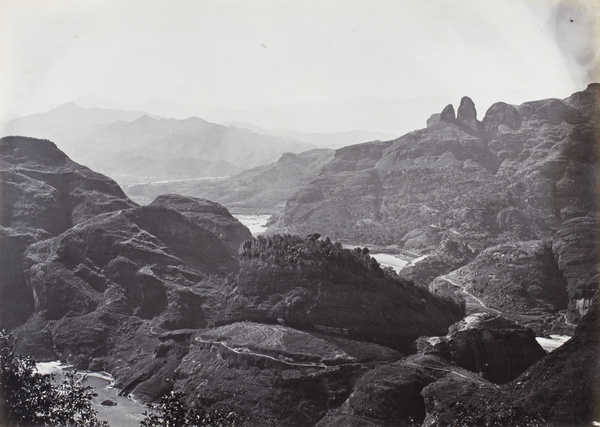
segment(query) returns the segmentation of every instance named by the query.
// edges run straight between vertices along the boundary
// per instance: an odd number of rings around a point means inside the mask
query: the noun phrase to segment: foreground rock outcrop
[[[422,392],[426,402],[427,416],[423,425],[446,425],[452,422],[456,425],[482,425],[495,423],[501,425],[569,426],[589,425],[600,417],[597,398],[600,394],[600,364],[597,356],[599,349],[598,311],[596,302],[577,328],[573,337],[568,342],[533,365],[513,381],[501,387],[488,383],[476,384],[464,378],[449,376],[440,381],[428,385]]]
[[[444,337],[436,337],[422,338],[415,343],[415,347],[419,353],[439,355],[445,359],[472,372],[481,374],[486,380],[499,384],[506,383],[512,380],[547,354],[535,340],[535,334],[531,329],[523,327],[498,315],[482,314],[475,314],[468,317],[451,327],[448,335]]]
[[[270,423],[278,425],[313,425],[326,414],[327,410],[342,403],[351,392],[356,377],[372,366],[384,365],[401,358],[398,352],[382,346],[316,332],[302,331],[283,326],[244,322],[232,324],[196,334],[192,340],[190,350],[177,370],[175,389],[184,392],[191,404],[200,401],[246,414],[249,418],[248,425],[264,425]]]

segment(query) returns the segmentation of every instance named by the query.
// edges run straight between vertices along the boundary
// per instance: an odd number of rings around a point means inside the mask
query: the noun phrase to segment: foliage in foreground
[[[221,409],[209,409],[211,410],[192,408],[188,408],[182,401],[183,394],[178,392],[172,392],[161,398],[158,405],[151,406],[152,410],[144,412],[145,418],[140,422],[140,427],[176,427],[180,426],[195,427],[235,427],[242,426],[246,419],[237,413]]]
[[[92,387],[83,385],[86,379],[85,375],[73,372],[67,372],[62,384],[54,384],[52,375],[42,375],[36,371],[34,358],[17,355],[14,350],[15,341],[11,334],[7,333],[4,329],[0,329],[0,425],[13,426],[31,426],[98,427],[107,427],[109,423],[98,421],[97,412],[92,408],[91,399],[96,395]]]
[[[452,406],[455,411],[455,416],[448,426],[451,427],[503,427],[507,426],[530,427],[544,427],[548,425],[542,417],[536,414],[528,414],[522,408],[507,405],[503,403],[490,405],[484,410],[462,402],[457,400]]]

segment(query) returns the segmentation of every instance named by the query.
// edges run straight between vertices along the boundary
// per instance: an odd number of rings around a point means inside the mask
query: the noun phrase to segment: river
[[[146,406],[124,396],[118,396],[120,390],[114,387],[114,379],[110,374],[103,372],[98,372],[78,371],[88,376],[85,385],[93,387],[97,396],[92,399],[93,408],[98,411],[98,419],[102,421],[108,421],[111,427],[138,427],[143,417],[142,413],[148,410]],[[40,374],[53,374],[56,382],[60,383],[64,376],[63,372],[72,367],[54,360],[53,362],[41,362],[36,364],[36,368]],[[107,406],[100,404],[106,400],[110,400],[117,404],[113,406]]]

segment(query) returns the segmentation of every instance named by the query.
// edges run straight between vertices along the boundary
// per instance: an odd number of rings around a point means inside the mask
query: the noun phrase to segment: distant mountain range
[[[290,138],[258,134],[246,129],[218,125],[193,116],[184,120],[164,119],[141,112],[81,107],[74,103],[68,103],[46,113],[32,115],[9,121],[2,128],[3,135],[30,136],[52,140],[71,157],[115,178],[121,183],[155,181],[213,176],[225,176],[234,174],[246,169],[275,161],[285,152],[299,152],[311,149],[312,145]]]
[[[181,120],[167,119],[137,110],[127,110],[91,107],[82,107],[72,101],[45,113],[35,114],[11,120],[0,126],[1,134],[5,136],[13,135],[28,136],[52,140],[72,158],[112,177],[124,185],[139,183],[235,175],[244,170],[277,161],[285,153],[297,153],[319,147],[334,148],[377,139],[388,139],[392,136],[377,132],[353,131],[330,133],[308,133],[279,128],[267,130],[249,123],[227,123],[223,125],[212,123],[197,117],[189,117]],[[87,104],[118,105],[87,98]],[[173,105],[164,107],[164,111],[173,109]]]
[[[443,96],[412,98],[383,98],[372,96],[360,96],[345,100],[333,102],[316,101],[271,105],[257,105],[246,108],[215,107],[205,108],[195,105],[180,104],[164,99],[154,99],[144,102],[120,104],[94,96],[86,96],[74,100],[80,106],[125,110],[145,111],[151,114],[169,118],[183,119],[192,116],[201,117],[211,122],[221,124],[236,123],[262,134],[264,129],[274,130],[284,129],[290,132],[311,133],[345,133],[351,131],[362,131],[391,135],[389,138],[369,137],[340,145],[316,145],[323,148],[339,148],[340,146],[377,139],[389,139],[422,127],[432,111],[440,105],[448,104],[453,99]]]

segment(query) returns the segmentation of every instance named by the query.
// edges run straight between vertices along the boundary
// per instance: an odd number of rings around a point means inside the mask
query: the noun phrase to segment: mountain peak
[[[81,110],[85,108],[83,107],[72,101],[69,101],[55,108],[54,110],[70,111],[75,110]]]
[[[477,114],[474,103],[470,97],[464,96],[461,101],[457,114],[457,121],[477,131],[479,125],[477,119]]]
[[[456,118],[455,112],[454,108],[452,104],[448,104],[442,111],[440,115],[440,121],[442,121],[453,122]]]
[[[141,116],[132,122],[133,124],[142,125],[148,125],[157,122],[157,119],[151,117],[147,115],[143,115]]]

